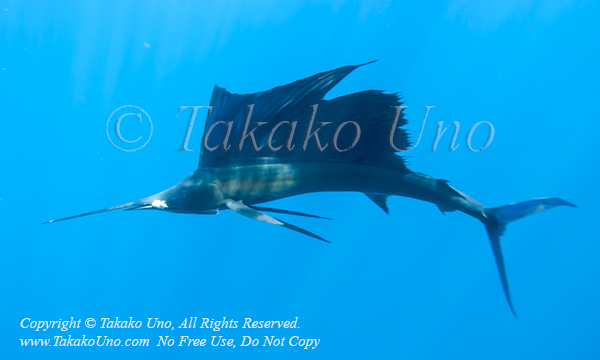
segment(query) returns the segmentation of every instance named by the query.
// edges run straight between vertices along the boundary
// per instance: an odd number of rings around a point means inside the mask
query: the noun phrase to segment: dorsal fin
[[[333,161],[356,162],[404,167],[404,163],[389,144],[389,133],[396,114],[395,106],[401,105],[397,94],[385,94],[381,91],[365,91],[344,96],[329,100],[323,100],[325,94],[351,72],[362,65],[342,67],[263,92],[241,95],[228,93],[224,88],[215,87],[211,101],[212,110],[206,123],[203,144],[208,130],[213,128],[205,143],[212,148],[219,145],[216,151],[207,151],[203,146],[200,158],[200,166],[207,167],[244,164],[248,162],[281,161]],[[353,121],[360,126],[361,134],[358,142],[351,150],[344,152],[337,151],[333,145],[333,136],[339,125],[347,121]],[[303,146],[314,109],[312,105],[317,105],[311,133],[320,128],[320,122],[332,123],[321,128],[318,133],[321,145],[329,144],[323,151],[319,150],[313,137],[309,141],[305,150]],[[347,124],[339,133],[337,139],[338,149],[346,149],[353,141],[356,131],[355,126]],[[408,136],[401,127],[407,123],[401,115],[398,119],[394,137],[395,146],[405,150],[409,145]],[[272,147],[284,146],[276,152],[271,151],[267,145],[273,128],[283,121],[291,122],[298,121],[292,140],[293,150],[285,151],[291,128],[290,124],[283,124],[277,128],[271,139]],[[249,112],[249,105],[254,105],[247,131],[255,129],[253,133],[260,151],[255,151],[251,137],[246,138],[240,152],[239,146]],[[222,142],[226,138],[228,126],[217,122],[232,123],[228,141],[229,149],[224,152]],[[256,122],[263,122],[267,124],[256,128]]]

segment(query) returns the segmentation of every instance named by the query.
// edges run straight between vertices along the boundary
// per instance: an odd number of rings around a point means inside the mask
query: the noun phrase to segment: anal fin
[[[456,211],[456,208],[448,206],[437,204],[438,209],[445,215],[446,212],[451,212]]]
[[[387,214],[389,215],[389,209],[387,205],[387,200],[388,196],[387,195],[383,195],[372,193],[366,193],[364,194],[368,197]]]

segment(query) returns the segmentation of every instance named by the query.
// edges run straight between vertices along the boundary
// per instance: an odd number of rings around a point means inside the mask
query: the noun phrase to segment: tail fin
[[[503,234],[508,223],[532,214],[558,206],[565,206],[578,207],[575,205],[559,198],[542,198],[494,208],[486,208],[484,212],[488,221],[484,221],[488,234],[496,262],[503,287],[506,297],[513,314],[517,317],[511,299],[500,243],[500,238]]]

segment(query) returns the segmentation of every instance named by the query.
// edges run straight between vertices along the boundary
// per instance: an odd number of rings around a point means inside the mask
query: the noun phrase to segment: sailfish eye
[[[156,200],[151,203],[152,207],[160,209],[163,209],[168,207],[167,203],[163,200]]]

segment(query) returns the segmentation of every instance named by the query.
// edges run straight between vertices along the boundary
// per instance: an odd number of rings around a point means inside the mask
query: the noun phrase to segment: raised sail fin
[[[212,152],[202,148],[199,167],[228,166],[226,165],[272,161],[336,161],[373,164],[403,168],[405,163],[389,144],[390,130],[397,119],[393,140],[395,147],[405,149],[410,145],[407,133],[401,127],[407,123],[401,112],[397,114],[396,107],[402,105],[397,94],[385,94],[381,91],[372,90],[355,93],[328,100],[323,99],[326,93],[360,65],[342,67],[263,92],[239,95],[230,93],[223,88],[215,87],[211,101],[212,110],[207,120],[203,140],[209,148],[216,148]],[[310,122],[314,114],[314,120],[309,133],[314,133],[317,128],[320,146],[328,145],[321,151],[317,145],[314,137],[310,138],[305,149],[304,142],[308,135]],[[247,137],[239,149],[249,114],[250,118],[246,134],[252,131],[258,150],[255,149],[252,138]],[[343,151],[351,146],[358,132],[356,124],[360,129],[360,136],[354,147],[347,151]],[[226,138],[229,148],[224,152],[223,142]],[[293,147],[287,152],[288,139]],[[296,126],[293,135],[291,129],[294,122]],[[338,149],[334,147],[334,135]],[[330,123],[320,128],[321,123]],[[259,128],[256,123],[263,123]],[[279,147],[278,151],[271,150]]]

